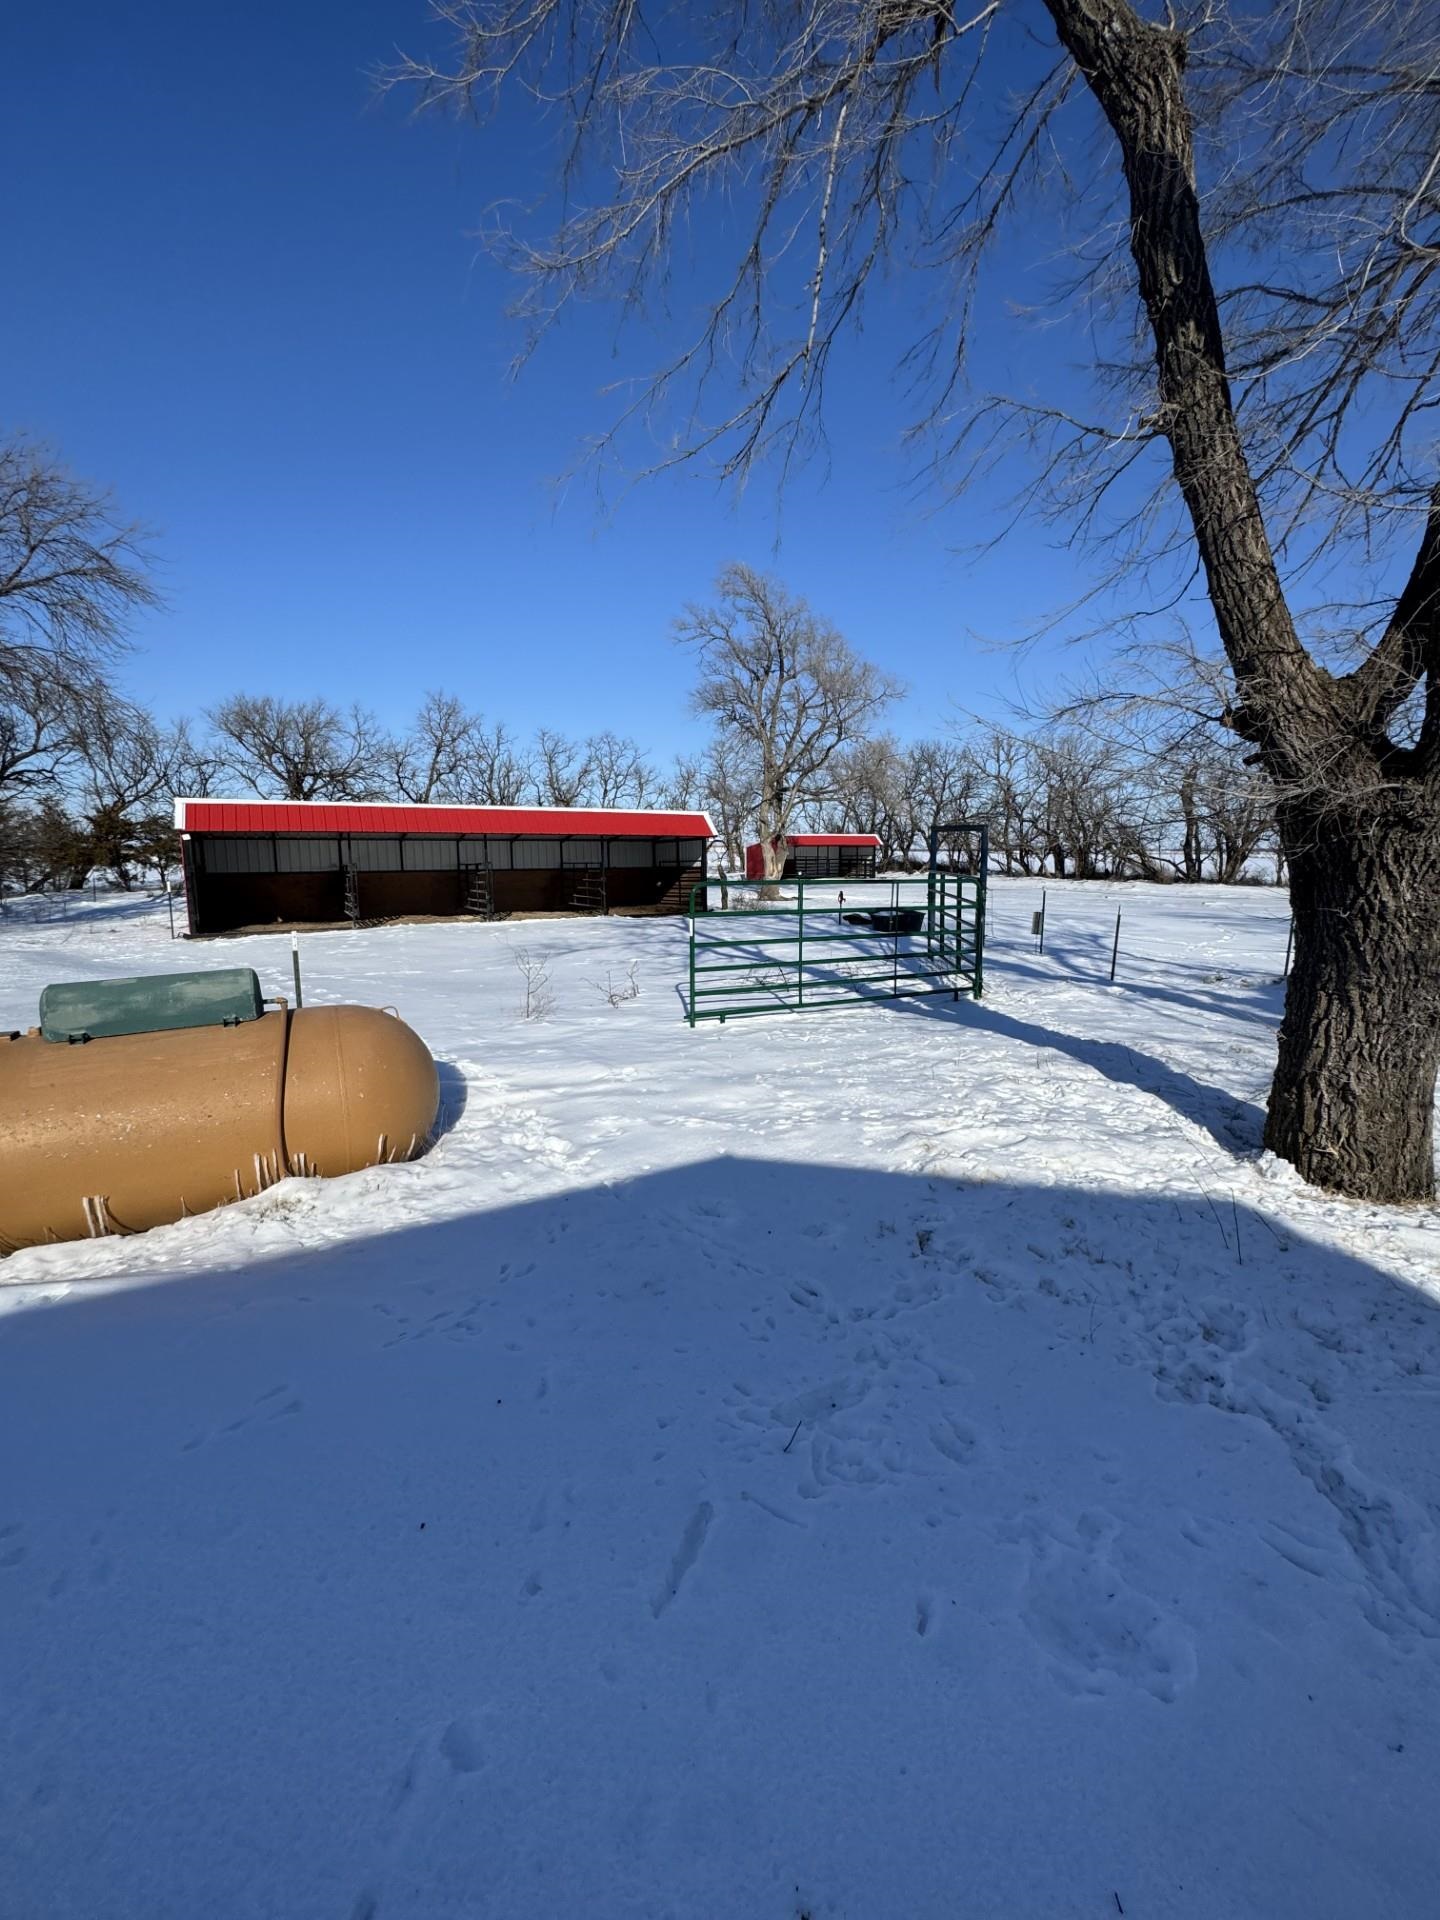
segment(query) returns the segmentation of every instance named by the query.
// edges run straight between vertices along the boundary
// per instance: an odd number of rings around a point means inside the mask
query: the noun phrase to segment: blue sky
[[[401,722],[428,686],[443,686],[518,729],[628,730],[662,756],[700,737],[685,708],[691,665],[667,637],[670,620],[732,557],[773,568],[911,689],[895,720],[902,733],[938,732],[962,708],[998,713],[1037,669],[977,643],[1021,638],[1085,579],[1042,528],[1027,528],[996,554],[974,557],[981,505],[917,501],[899,441],[906,410],[890,372],[906,340],[903,289],[876,300],[862,344],[842,362],[830,423],[831,460],[793,480],[781,511],[763,477],[739,503],[702,473],[647,482],[606,515],[584,484],[561,495],[552,481],[610,416],[603,385],[644,362],[615,360],[610,317],[591,310],[549,342],[516,384],[506,377],[518,334],[503,312],[513,289],[467,237],[496,188],[493,147],[470,130],[375,104],[369,71],[426,32],[423,0],[321,0],[230,9],[75,0],[67,9],[12,9],[0,49],[0,109],[11,277],[0,311],[0,425],[35,433],[157,531],[165,609],[140,623],[126,681],[159,715],[192,712],[235,688],[327,694]],[[535,158],[521,124],[506,144],[515,184]]]

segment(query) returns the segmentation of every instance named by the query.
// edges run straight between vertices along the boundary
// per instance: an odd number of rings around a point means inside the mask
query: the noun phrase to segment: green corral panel
[[[689,1024],[784,1011],[811,1011],[936,994],[982,996],[986,876],[983,850],[977,872],[962,874],[933,866],[921,876],[806,878],[774,881],[713,877],[692,886],[689,907]]]
[[[236,1023],[260,1018],[264,1008],[257,974],[247,967],[108,980],[54,983],[42,990],[39,1019],[44,1040],[62,1043],[147,1032]]]

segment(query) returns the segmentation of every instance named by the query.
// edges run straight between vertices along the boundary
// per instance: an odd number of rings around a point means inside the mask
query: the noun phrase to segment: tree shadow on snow
[[[1255,1912],[1254,1888],[1287,1889],[1286,1913],[1428,1912],[1440,1855],[1431,1802],[1439,1723],[1430,1459],[1415,1430],[1440,1383],[1440,1315],[1382,1271],[1229,1203],[718,1159],[217,1270],[86,1289],[9,1317],[0,1349],[0,1444],[14,1463],[0,1524],[8,1625],[0,1645],[0,1772],[32,1814],[6,1879],[15,1912],[152,1912],[156,1858],[174,1913],[618,1915],[718,1913],[1009,1914],[1184,1910],[1165,1890],[1202,1885],[1205,1911]],[[345,1222],[349,1194],[384,1216],[375,1173],[325,1189],[284,1184],[235,1210],[236,1229]],[[134,1258],[183,1259],[204,1221],[135,1241]],[[1040,1045],[1065,1040],[978,1006],[966,1018]],[[423,1198],[424,1163],[394,1172],[395,1209]]]
[[[1203,992],[1197,989],[1187,990],[1126,977],[1123,961],[1115,982],[1108,979],[1110,948],[1099,940],[1078,964],[1064,948],[1047,946],[1047,957],[1057,964],[1046,968],[1037,956],[1031,958],[987,950],[987,968],[1007,978],[1027,979],[1050,988],[1060,985],[1089,985],[1195,1011],[1275,1028],[1283,1007],[1285,981],[1267,976],[1246,976],[1248,983],[1236,991]]]
[[[884,1003],[898,1011],[943,1019],[948,1025],[975,1028],[1031,1046],[1063,1053],[1115,1083],[1154,1095],[1182,1118],[1200,1127],[1229,1153],[1257,1152],[1263,1140],[1264,1111],[1255,1104],[1182,1072],[1136,1047],[1084,1036],[1018,1018],[985,999],[975,1002],[963,997],[957,1004],[943,995]]]

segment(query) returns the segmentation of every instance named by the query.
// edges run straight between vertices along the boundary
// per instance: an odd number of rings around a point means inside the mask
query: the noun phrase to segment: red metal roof
[[[715,831],[704,812],[587,808],[462,806],[366,803],[285,802],[181,798],[175,801],[175,826],[186,833],[425,834],[468,834],[711,839]]]
[[[785,837],[791,846],[851,846],[880,848],[879,837],[872,834],[824,834],[792,833]]]

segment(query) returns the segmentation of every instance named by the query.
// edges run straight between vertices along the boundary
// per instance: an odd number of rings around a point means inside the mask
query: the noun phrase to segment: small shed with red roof
[[[491,919],[515,912],[681,914],[687,910],[690,887],[703,878],[712,822],[699,811],[307,802],[180,798],[175,802],[191,934],[204,934],[277,924],[339,922],[469,913]]]
[[[786,851],[781,878],[874,877],[879,840],[874,834],[798,833],[786,836]],[[758,842],[746,847],[746,878],[766,879],[763,844]]]

